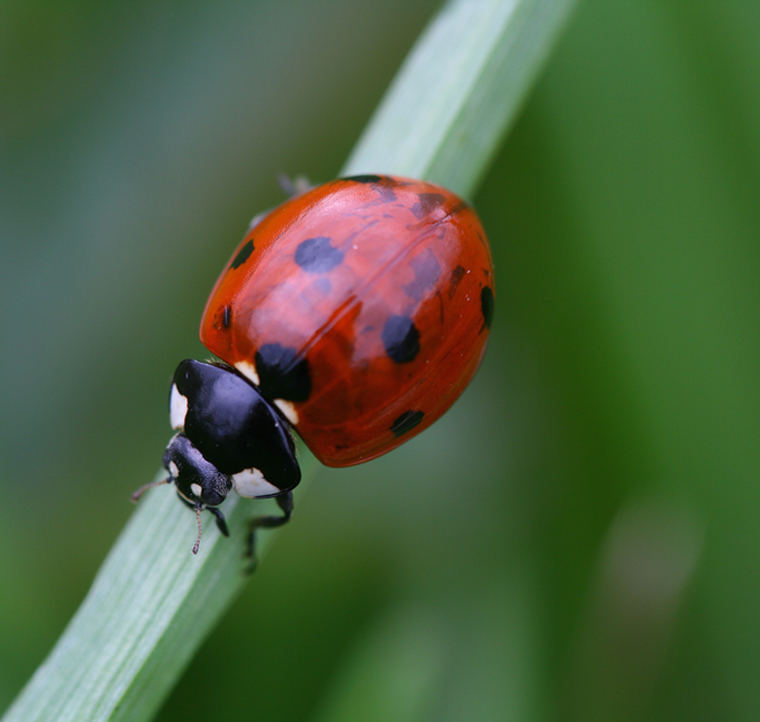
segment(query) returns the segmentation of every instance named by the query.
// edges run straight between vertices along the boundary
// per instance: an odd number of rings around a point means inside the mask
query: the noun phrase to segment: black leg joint
[[[221,534],[222,534],[226,537],[229,537],[229,533],[225,518],[222,512],[218,508],[214,507],[206,507],[209,512],[215,517],[217,526]]]
[[[274,498],[284,515],[280,516],[266,515],[257,517],[251,520],[247,542],[247,549],[246,556],[249,560],[249,565],[246,572],[250,573],[255,569],[257,562],[255,554],[256,530],[260,528],[275,528],[283,525],[289,521],[292,515],[294,507],[293,493],[289,491]]]

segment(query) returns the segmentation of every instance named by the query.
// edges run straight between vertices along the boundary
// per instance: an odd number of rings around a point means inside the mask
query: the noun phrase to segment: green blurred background
[[[497,271],[497,313],[487,360],[470,389],[443,421],[401,449],[362,468],[320,471],[251,583],[200,652],[161,712],[160,719],[365,720],[756,720],[760,718],[760,490],[758,486],[760,263],[760,5],[753,1],[586,0],[577,11],[474,200],[491,238]],[[132,511],[127,495],[155,474],[168,433],[167,382],[179,358],[204,355],[196,330],[207,292],[252,215],[283,198],[275,180],[279,171],[320,181],[335,176],[403,57],[435,10],[434,3],[293,0],[288,3],[4,0],[0,7],[0,127],[2,132],[0,243],[0,387],[3,518],[0,533],[0,706],[4,708],[44,657],[83,597],[99,564]]]

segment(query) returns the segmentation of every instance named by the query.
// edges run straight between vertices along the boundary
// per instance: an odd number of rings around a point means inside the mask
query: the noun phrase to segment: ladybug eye
[[[192,483],[190,486],[190,489],[193,495],[199,499],[202,497],[203,490],[200,484],[196,483]]]

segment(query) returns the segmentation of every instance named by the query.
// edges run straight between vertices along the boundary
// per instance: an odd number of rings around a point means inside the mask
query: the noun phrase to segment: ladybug
[[[214,514],[221,533],[228,534],[223,514],[218,508],[232,489],[245,498],[276,498],[283,515],[254,518],[248,541],[251,555],[255,528],[279,526],[289,520],[293,509],[292,491],[301,480],[291,430],[295,430],[316,457],[326,466],[343,467],[366,462],[388,452],[424,430],[451,406],[475,373],[483,355],[494,309],[492,260],[485,234],[474,209],[450,191],[424,181],[384,175],[346,177],[315,187],[255,219],[214,286],[201,319],[200,339],[219,361],[183,360],[173,376],[170,393],[170,421],[175,431],[162,458],[169,477],[137,490],[134,499],[153,484],[174,483],[180,499],[196,511],[199,533],[192,552],[199,550],[202,509]]]

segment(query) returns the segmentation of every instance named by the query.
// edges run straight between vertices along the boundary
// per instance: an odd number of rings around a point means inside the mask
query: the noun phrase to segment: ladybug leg
[[[225,537],[229,537],[229,533],[225,518],[222,512],[218,508],[209,506],[205,508],[216,518],[216,523],[219,530]]]
[[[247,229],[246,234],[250,232],[255,226],[257,226],[260,221],[270,213],[272,209],[270,208],[255,215],[251,220],[249,224]]]
[[[292,177],[282,172],[278,174],[278,182],[281,188],[286,195],[292,198],[300,195],[310,190],[314,187],[305,176],[301,175]]]
[[[305,176],[297,176],[292,178],[283,172],[278,175],[278,182],[282,190],[289,198],[293,198],[307,192],[314,187]],[[270,208],[255,215],[250,222],[246,233],[248,233],[264,218],[274,209]]]
[[[256,530],[260,528],[273,528],[281,526],[289,521],[292,515],[294,505],[292,492],[288,491],[274,498],[284,515],[280,516],[266,515],[256,517],[250,521],[248,534],[246,556],[249,560],[249,565],[245,571],[249,574],[253,572],[257,564],[255,554]]]

